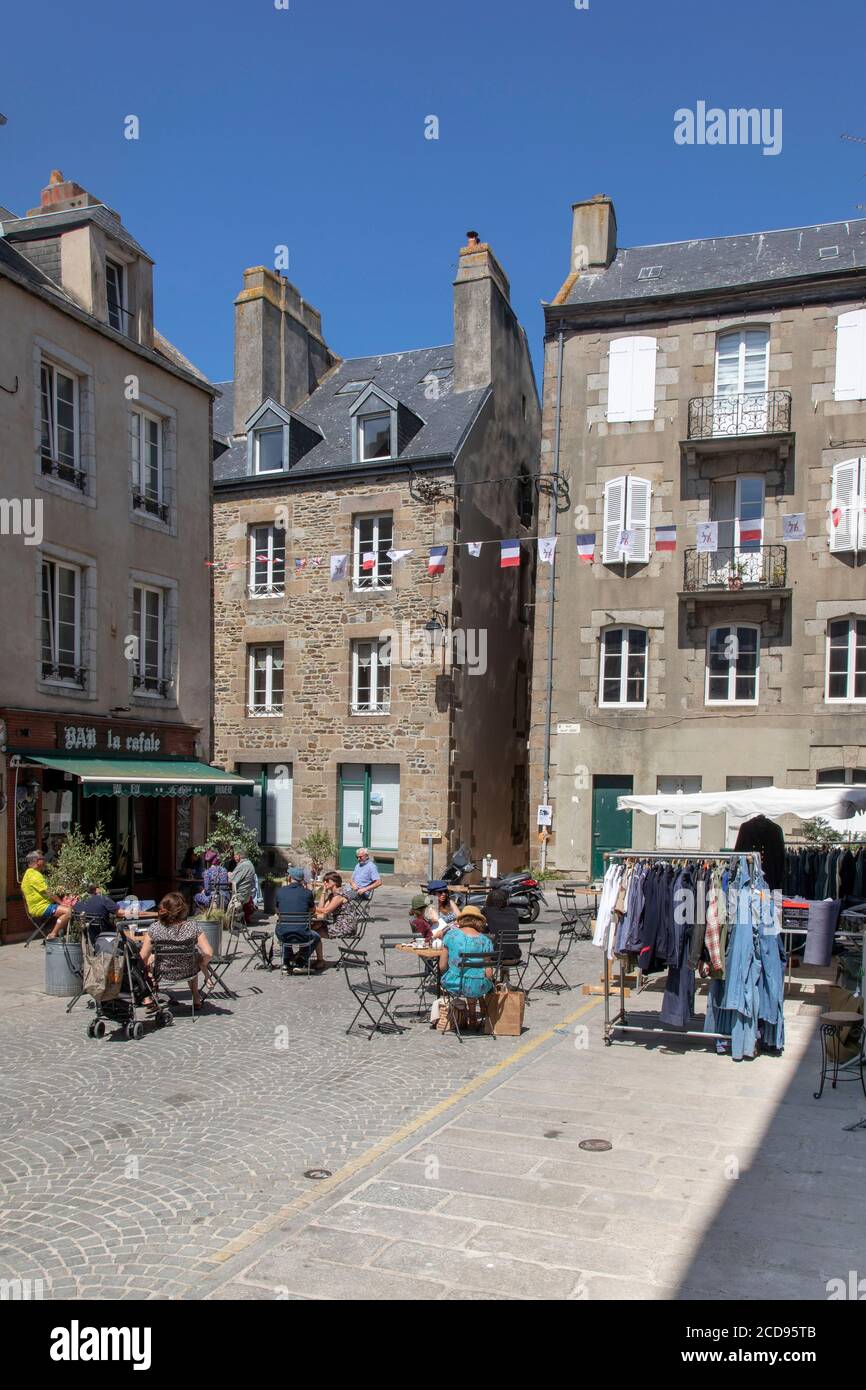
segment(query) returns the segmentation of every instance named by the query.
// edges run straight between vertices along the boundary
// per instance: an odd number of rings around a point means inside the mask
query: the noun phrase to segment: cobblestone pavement
[[[401,1036],[343,1035],[355,1009],[340,970],[309,978],[232,969],[229,978],[243,996],[236,1001],[219,1001],[193,1023],[182,1005],[173,1029],[149,1030],[140,1042],[129,1042],[111,1028],[105,1040],[91,1041],[85,1034],[90,1015],[83,1000],[66,1016],[63,1001],[42,995],[42,948],[5,947],[0,955],[0,1047],[4,1061],[0,1100],[0,1278],[42,1279],[46,1298],[198,1297],[221,1278],[221,1262],[272,1228],[317,1186],[302,1175],[310,1167],[338,1171],[539,1036],[581,1004],[575,991],[532,1004],[524,1040],[470,1037],[463,1045],[417,1021]],[[367,943],[379,932],[403,930],[411,889],[388,888],[379,893]],[[573,951],[569,975],[577,985],[596,964],[593,948],[584,944]],[[550,914],[538,938],[554,940],[555,913]],[[336,958],[336,943],[326,943],[326,956]]]

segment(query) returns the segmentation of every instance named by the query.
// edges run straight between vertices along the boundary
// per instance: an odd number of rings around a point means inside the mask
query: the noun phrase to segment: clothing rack
[[[728,1034],[691,1029],[672,1028],[652,1023],[631,1022],[630,1019],[641,1015],[627,1013],[625,1002],[625,960],[619,956],[619,976],[617,981],[619,993],[619,1010],[611,1017],[610,973],[606,959],[604,973],[604,1046],[613,1046],[614,1033],[638,1033],[679,1038],[694,1038],[705,1042],[730,1041]],[[699,864],[730,864],[731,854],[703,853],[691,851],[650,851],[629,850],[604,852],[604,861],[629,860],[679,862]],[[761,857],[759,851],[739,851],[736,856],[752,860],[752,867],[761,868]],[[643,989],[642,972],[638,971],[637,994]],[[650,1018],[655,1016],[644,1011],[643,1017]]]

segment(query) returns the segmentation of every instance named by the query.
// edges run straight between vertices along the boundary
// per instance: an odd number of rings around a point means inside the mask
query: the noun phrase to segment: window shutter
[[[607,418],[609,422],[634,422],[653,419],[655,411],[655,375],[657,340],[653,337],[631,337],[614,340],[610,343]]]
[[[858,549],[866,549],[866,458],[861,457],[859,461],[859,494],[855,501],[857,511],[858,523],[855,534]]]
[[[616,563],[621,557],[617,544],[619,533],[624,526],[625,508],[626,477],[618,477],[608,481],[605,486],[603,532],[603,553],[602,558],[604,563]]]
[[[859,530],[857,511],[860,489],[861,459],[851,459],[834,465],[829,534],[830,552],[847,552],[855,549]],[[834,524],[834,514],[839,511],[838,524]]]
[[[840,314],[837,321],[835,400],[866,399],[866,308]]]
[[[635,531],[634,548],[629,560],[636,563],[647,562],[649,558],[650,531],[651,483],[646,479],[630,476],[628,480],[627,497],[627,516],[626,527]]]

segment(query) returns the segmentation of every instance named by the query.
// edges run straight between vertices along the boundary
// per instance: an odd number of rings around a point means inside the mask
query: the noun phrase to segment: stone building
[[[204,765],[210,754],[211,635],[210,626],[210,460],[213,387],[153,326],[152,262],[112,210],[55,171],[37,209],[22,218],[0,209],[0,450],[3,497],[0,501],[0,589],[4,598],[0,677],[0,925],[4,941],[30,930],[18,886],[26,853],[38,846],[51,853],[74,823],[89,831],[100,823],[114,845],[116,885],[150,898],[174,885],[184,849],[203,835],[207,803],[193,794],[233,784]]]
[[[866,781],[866,220],[626,249],[618,248],[614,207],[602,195],[574,205],[570,275],[546,310],[542,473],[569,475],[571,509],[557,552],[552,667],[547,660],[551,613],[549,570],[541,576],[536,613],[531,795],[555,807],[547,860],[558,868],[600,874],[605,848],[720,848],[732,844],[739,823],[731,817],[632,816],[617,810],[617,796]],[[574,535],[595,541],[594,563],[582,559]],[[543,512],[539,528],[554,529]]]
[[[527,739],[539,406],[525,333],[511,308],[508,280],[491,250],[473,235],[460,254],[454,290],[454,344],[342,361],[325,345],[319,315],[284,278],[262,267],[247,270],[236,304],[234,383],[220,383],[214,468],[215,756],[258,783],[258,795],[246,813],[278,867],[310,830],[325,829],[339,844],[338,863],[351,868],[358,845],[370,845],[382,870],[416,878],[428,870],[427,832],[436,832],[435,865],[460,841],[510,867],[527,862]],[[519,539],[520,565],[500,570],[500,540]],[[445,547],[440,572],[429,574],[430,547]],[[466,541],[490,542],[471,556]]]

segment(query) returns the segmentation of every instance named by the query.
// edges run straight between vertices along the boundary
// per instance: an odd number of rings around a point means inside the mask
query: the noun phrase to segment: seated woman
[[[443,880],[432,880],[425,885],[425,891],[432,896],[424,913],[431,928],[432,936],[438,940],[442,938],[447,930],[456,923],[459,911],[459,904],[451,898],[449,885]]]
[[[442,989],[448,994],[459,995],[470,1000],[470,1024],[475,1022],[475,1000],[482,998],[493,988],[493,968],[477,965],[461,968],[462,957],[468,954],[492,953],[494,949],[492,941],[482,932],[486,924],[483,913],[475,906],[467,906],[459,912],[456,925],[447,930],[442,940],[442,949],[439,956]]]
[[[364,898],[349,897],[344,890],[341,875],[334,871],[330,871],[323,876],[324,892],[321,901],[314,914],[315,918],[326,926],[329,938],[341,938],[354,936],[357,932],[359,915],[365,903]]]
[[[206,971],[213,952],[209,941],[197,922],[189,920],[187,905],[181,893],[169,893],[163,897],[157,908],[157,920],[144,935],[139,956],[145,967],[156,955],[155,947],[161,942],[182,943],[188,946],[188,953],[165,960],[159,968],[158,978],[154,977],[157,985],[186,981],[191,991],[195,1008],[200,1009],[202,1002],[198,982],[199,971]]]
[[[228,907],[231,890],[228,871],[220,862],[218,851],[211,849],[205,852],[205,865],[202,890],[192,899],[196,906],[208,910],[212,905],[223,911]]]
[[[503,966],[514,966],[520,962],[521,954],[518,939],[520,924],[517,909],[509,905],[507,893],[501,889],[491,889],[488,893],[483,911],[487,926],[487,933],[495,943],[500,943],[502,947],[501,960]]]

